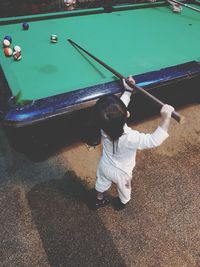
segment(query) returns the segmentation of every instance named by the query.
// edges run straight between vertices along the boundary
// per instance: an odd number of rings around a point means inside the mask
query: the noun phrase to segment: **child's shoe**
[[[96,199],[95,205],[95,209],[97,209],[108,205],[109,203],[110,205],[110,200],[106,197],[104,197],[104,198],[100,200],[98,199]]]
[[[119,211],[124,209],[128,203],[125,204],[121,202],[121,199],[120,201],[119,197],[118,197],[114,199],[113,204],[115,210]]]

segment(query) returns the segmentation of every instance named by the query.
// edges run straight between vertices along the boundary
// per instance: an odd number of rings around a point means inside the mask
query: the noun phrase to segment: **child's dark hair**
[[[117,96],[113,95],[107,95],[109,96],[104,96],[100,98],[97,102],[95,106],[95,113],[97,121],[98,126],[105,131],[105,132],[109,137],[112,141],[116,141],[122,135],[124,131],[123,128],[126,122],[127,116],[127,109],[124,103]]]

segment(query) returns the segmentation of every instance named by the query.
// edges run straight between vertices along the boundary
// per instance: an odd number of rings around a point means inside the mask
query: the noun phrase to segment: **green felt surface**
[[[159,7],[132,9],[125,11],[119,11],[111,13],[106,13],[40,20],[29,22],[30,28],[28,31],[23,31],[20,23],[16,23],[5,25],[0,25],[0,36],[2,40],[5,35],[11,35],[13,40],[12,46],[16,45],[20,45],[22,49],[22,60],[17,62],[10,58],[6,58],[3,53],[3,49],[0,49],[0,62],[5,74],[10,87],[14,95],[20,92],[20,99],[32,100],[33,99],[38,99],[71,91],[101,83],[114,80],[113,74],[73,47],[67,40],[69,38],[76,42],[81,46],[127,77],[130,74],[134,75],[167,67],[183,63],[188,61],[200,59],[200,14],[184,7],[182,13],[178,14],[172,12],[169,6],[165,7]],[[58,41],[55,45],[50,42],[51,34],[56,34],[58,37]]]

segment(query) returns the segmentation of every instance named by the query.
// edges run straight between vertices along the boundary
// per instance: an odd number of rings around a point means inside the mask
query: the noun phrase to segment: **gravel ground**
[[[172,121],[169,138],[160,148],[139,152],[137,156],[137,165],[133,174],[133,183],[132,200],[125,210],[117,212],[111,206],[95,211],[88,209],[87,200],[94,186],[96,168],[101,152],[101,146],[89,150],[83,143],[77,142],[52,149],[51,144],[47,144],[44,149],[52,152],[44,157],[33,157],[14,148],[4,131],[0,128],[0,241],[0,266],[43,266],[97,266],[101,266],[168,267],[195,267],[200,266],[200,121],[200,108],[198,104],[192,104],[178,110],[186,119],[186,124],[180,125]],[[153,130],[159,121],[158,117],[148,119],[132,126],[136,129],[146,132]],[[114,186],[108,191],[111,196],[116,196],[116,190]]]

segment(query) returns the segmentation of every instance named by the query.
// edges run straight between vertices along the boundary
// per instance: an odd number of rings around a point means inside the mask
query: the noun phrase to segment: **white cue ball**
[[[17,45],[15,46],[14,46],[13,50],[16,52],[21,52],[21,47]]]
[[[10,45],[10,41],[6,39],[4,39],[3,42],[3,46],[5,47],[9,47]]]

